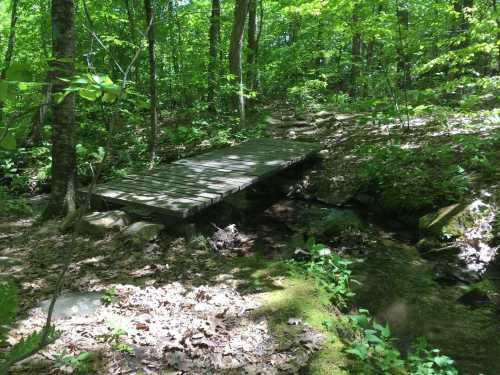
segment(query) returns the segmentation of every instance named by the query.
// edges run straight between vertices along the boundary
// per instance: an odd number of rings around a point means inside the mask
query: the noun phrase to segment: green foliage
[[[2,302],[0,305],[0,346],[6,346],[8,334],[15,321],[18,310],[17,288],[10,282],[0,280],[0,299]],[[41,341],[45,336],[43,331],[38,332],[34,332],[21,340],[9,348],[9,350],[0,352],[0,374],[6,373],[10,366],[27,357],[31,356],[36,349],[40,347]],[[48,330],[46,343],[49,344],[56,340],[59,334],[52,325]]]
[[[350,317],[351,323],[351,327],[354,332],[354,338],[346,351],[353,359],[353,370],[357,373],[369,374],[392,375],[404,374],[413,375],[458,375],[457,370],[453,367],[454,362],[448,356],[442,355],[438,349],[428,349],[428,345],[424,339],[419,339],[413,351],[412,351],[405,360],[393,344],[393,339],[388,325],[384,326],[378,323],[372,318],[367,310],[360,309],[358,314]]]
[[[350,317],[353,329],[357,336],[351,345],[351,347],[345,351],[356,359],[355,367],[357,372],[369,374],[404,374],[405,363],[401,358],[400,352],[392,345],[391,331],[387,325],[383,326],[374,321],[369,315],[367,310],[360,309],[358,315],[354,315]]]
[[[117,293],[116,288],[109,288],[111,289],[106,289],[104,293],[101,297],[101,299],[100,299],[103,304],[107,306],[111,304],[115,300]]]
[[[397,144],[390,144],[382,147],[359,147],[357,154],[365,160],[360,166],[359,175],[365,185],[371,186],[383,201],[383,206],[390,209],[394,212],[419,213],[432,210],[434,208],[459,201],[469,189],[469,177],[463,167],[455,163],[456,156],[450,145],[440,146],[436,145],[413,148],[405,148]]]
[[[82,352],[77,355],[70,355],[66,350],[58,356],[55,361],[54,367],[58,369],[63,369],[67,372],[69,372],[80,375],[90,374],[91,372],[89,362],[91,358],[89,352]]]
[[[288,89],[288,99],[294,104],[300,107],[309,108],[314,107],[314,105],[318,104],[326,100],[327,91],[327,87],[328,83],[325,79],[327,77],[322,77],[322,79],[314,79],[308,80],[296,86],[294,86]]]
[[[32,209],[26,201],[20,198],[14,198],[9,195],[4,189],[4,188],[0,186],[0,217],[4,217],[13,216],[17,217],[22,216],[28,216],[32,214]]]
[[[341,308],[346,308],[350,299],[355,295],[350,289],[350,284],[356,282],[352,277],[352,272],[349,268],[351,262],[330,251],[325,245],[315,243],[315,238],[310,238],[306,244],[306,248],[311,258],[305,261],[292,261],[292,269],[309,277],[315,280],[318,286],[326,291],[331,297],[332,302],[337,306]]]

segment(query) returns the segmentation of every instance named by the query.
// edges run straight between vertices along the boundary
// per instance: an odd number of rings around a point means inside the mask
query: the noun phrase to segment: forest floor
[[[59,308],[54,322],[62,336],[34,361],[19,368],[17,372],[34,374],[71,372],[76,369],[67,362],[70,356],[76,357],[83,352],[90,353],[90,373],[109,374],[145,373],[185,373],[202,374],[225,373],[295,373],[308,364],[312,356],[324,343],[325,336],[305,322],[304,315],[312,311],[325,317],[330,313],[325,300],[310,281],[289,277],[288,272],[272,260],[281,248],[286,247],[289,237],[276,230],[278,223],[269,210],[257,219],[259,224],[245,228],[245,241],[233,256],[223,256],[207,246],[205,241],[187,241],[165,235],[141,250],[129,248],[116,233],[101,239],[78,237],[74,243],[72,236],[59,234],[59,221],[37,226],[30,220],[3,221],[0,227],[1,256],[9,258],[11,265],[1,274],[15,279],[20,288],[24,318],[12,333],[12,342],[42,327],[45,321],[47,302],[41,305],[40,301],[48,299],[65,258],[70,255],[73,260],[65,281],[61,304],[70,306]],[[321,321],[316,317],[316,327],[321,327]],[[272,333],[279,329],[279,335]]]
[[[86,306],[64,312],[54,321],[62,336],[33,360],[18,368],[17,373],[71,373],[80,366],[88,366],[89,373],[109,374],[168,373],[220,374],[297,373],[306,367],[312,374],[346,374],[347,356],[343,351],[344,345],[336,333],[324,328],[324,322],[340,313],[329,304],[329,298],[311,281],[290,273],[283,263],[295,250],[290,238],[296,235],[298,202],[313,198],[331,205],[342,205],[360,197],[360,187],[373,177],[363,166],[376,161],[382,169],[393,168],[391,156],[371,152],[391,145],[395,138],[404,149],[417,150],[428,145],[454,144],[459,149],[454,155],[468,155],[467,147],[480,154],[485,151],[492,155],[497,152],[489,141],[500,129],[499,119],[489,112],[479,112],[470,117],[449,118],[444,122],[431,118],[410,120],[410,131],[399,123],[381,124],[366,114],[339,114],[327,109],[300,116],[286,108],[274,111],[267,119],[270,135],[307,140],[321,140],[325,146],[323,165],[306,174],[301,182],[294,187],[294,195],[301,199],[277,202],[238,226],[244,240],[236,250],[223,254],[214,251],[206,242],[210,229],[190,241],[163,232],[155,242],[140,249],[130,248],[120,235],[111,233],[102,239],[59,233],[60,221],[39,225],[32,219],[0,219],[0,275],[13,278],[19,286],[23,318],[12,333],[11,343],[43,326],[45,314],[40,301],[50,298],[58,273],[69,255],[73,259],[65,280],[63,296],[71,307],[72,297],[84,299]],[[493,195],[497,178],[483,175],[474,188],[480,194],[484,186]],[[366,235],[353,233],[358,249],[371,241]],[[430,168],[432,180],[442,178],[438,163]],[[418,189],[413,195],[399,198],[396,203],[417,198],[422,192]],[[91,361],[77,362],[78,354],[90,353]],[[471,134],[477,142],[462,141]]]

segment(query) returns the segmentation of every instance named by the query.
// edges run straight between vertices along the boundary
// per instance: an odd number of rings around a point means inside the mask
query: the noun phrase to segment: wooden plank
[[[180,160],[171,164],[140,174],[130,175],[105,184],[101,184],[96,187],[94,195],[111,202],[148,208],[159,212],[181,217],[187,217],[206,207],[218,202],[224,198],[290,166],[305,160],[320,149],[319,145],[286,140],[260,139],[247,142],[237,146],[228,148],[215,150],[187,159]],[[85,193],[85,188],[80,190]]]
[[[148,175],[147,178],[164,183],[169,183],[175,186],[184,187],[189,190],[190,189],[202,189],[210,193],[219,194],[221,199],[230,194],[241,189],[241,185],[232,183],[233,184],[229,184],[224,182],[217,182],[213,180],[207,180],[199,179],[194,181],[194,180],[188,177],[167,175],[169,176],[152,176],[154,177]],[[123,179],[140,179],[144,178],[144,176],[128,176]]]
[[[158,211],[158,210],[173,216],[186,217],[194,212],[198,211],[191,201],[187,202],[183,201],[173,202],[167,199],[168,197],[163,198],[159,196],[152,200],[150,195],[140,195],[136,193],[130,193],[115,189],[97,187],[94,195],[114,203],[123,204],[133,203],[140,206],[146,206]]]
[[[211,199],[199,196],[191,195],[181,192],[172,191],[168,189],[164,189],[158,190],[151,186],[138,183],[131,184],[119,182],[118,181],[102,185],[107,188],[117,189],[130,192],[132,193],[137,192],[143,194],[147,194],[153,197],[160,196],[164,197],[171,199],[187,199],[194,202],[192,204],[201,203],[211,203]]]
[[[141,190],[152,192],[161,192],[167,193],[172,196],[181,197],[199,197],[204,199],[217,200],[220,198],[220,194],[207,192],[201,185],[197,190],[196,188],[169,184],[170,183],[159,183],[155,181],[140,179],[130,180],[125,178],[113,183],[114,182],[107,184],[110,186],[129,186],[133,189],[137,188]]]

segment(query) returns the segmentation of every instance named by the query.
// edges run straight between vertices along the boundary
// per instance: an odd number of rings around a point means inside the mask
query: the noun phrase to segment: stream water
[[[365,257],[354,265],[355,278],[362,283],[356,290],[355,305],[366,308],[380,320],[389,322],[393,335],[397,339],[396,344],[405,353],[419,337],[426,337],[431,347],[439,348],[445,354],[453,358],[461,374],[478,375],[500,375],[500,316],[499,307],[492,304],[473,309],[456,301],[467,291],[466,285],[445,286],[435,281],[431,263],[423,258],[415,247],[400,241],[387,239],[382,241],[383,245],[378,246],[368,252]],[[486,276],[493,281],[499,280],[500,267],[493,265]]]

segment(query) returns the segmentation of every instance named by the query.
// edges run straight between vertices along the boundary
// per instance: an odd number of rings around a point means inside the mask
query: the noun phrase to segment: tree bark
[[[7,71],[11,64],[14,49],[15,41],[16,25],[18,17],[17,15],[18,5],[19,4],[18,0],[12,0],[11,9],[11,20],[6,52],[2,71],[0,73],[0,79],[5,80],[6,78]]]
[[[151,162],[155,160],[158,135],[158,113],[157,108],[158,104],[157,97],[156,74],[155,42],[153,13],[152,11],[151,0],[144,0],[144,3],[147,25],[150,25],[147,36],[148,42],[149,69],[150,91],[150,133],[148,149]]]
[[[66,95],[63,100],[58,100],[58,96],[62,95],[69,84],[61,79],[71,79],[74,74],[75,41],[74,18],[75,9],[73,0],[52,0],[51,16],[52,20],[52,43],[53,59],[51,63],[51,67],[53,74],[52,85],[54,98],[52,102],[53,123],[52,130],[52,170],[51,194],[48,206],[44,214],[45,218],[63,215],[75,210],[75,184],[76,164],[74,116],[75,99],[73,94]]]
[[[359,90],[357,88],[358,80],[360,73],[361,60],[362,40],[362,36],[359,30],[359,15],[361,6],[359,2],[355,2],[353,6],[352,17],[352,28],[353,32],[352,41],[352,49],[351,72],[351,84],[350,93],[351,97],[355,98]]]
[[[17,16],[18,4],[18,0],[13,0],[11,6],[11,17],[10,28],[8,37],[7,46],[3,67],[0,72],[0,80],[6,80],[7,72],[11,64],[15,43],[15,39],[16,25],[18,17]],[[1,114],[4,104],[4,102],[0,99],[0,120],[1,118]]]
[[[457,47],[458,49],[467,47],[469,43],[469,38],[468,33],[470,25],[468,21],[466,15],[466,9],[471,9],[474,5],[474,0],[455,0],[454,5],[454,10],[459,14],[459,18],[456,29],[456,34],[461,36],[464,38],[458,43]]]
[[[258,40],[258,33],[257,10],[258,0],[249,0],[248,11],[248,40],[247,73],[248,81],[250,89],[254,90],[256,86],[257,69],[258,69],[256,62],[257,62]]]
[[[497,65],[497,74],[500,74],[500,16],[497,12],[497,0],[492,0],[493,11],[495,15],[496,19],[495,19],[497,27],[496,39],[497,47],[497,61],[496,59]]]
[[[396,47],[398,59],[397,63],[398,79],[398,86],[401,88],[407,89],[411,87],[410,65],[409,58],[406,49],[406,44],[409,27],[409,11],[406,3],[401,5],[399,1],[396,1],[396,15],[398,22],[398,40],[396,43]]]
[[[216,113],[215,92],[218,81],[218,62],[220,38],[220,26],[221,28],[220,19],[221,14],[220,5],[220,0],[212,0],[212,7],[210,20],[209,37],[209,54],[208,77],[208,92],[207,97],[209,112]]]
[[[229,57],[229,66],[230,72],[235,78],[235,82],[238,87],[237,96],[236,94],[235,99],[240,117],[240,124],[245,125],[245,101],[242,68],[242,48],[245,24],[245,21],[248,9],[248,0],[235,0],[234,18],[230,42]]]

